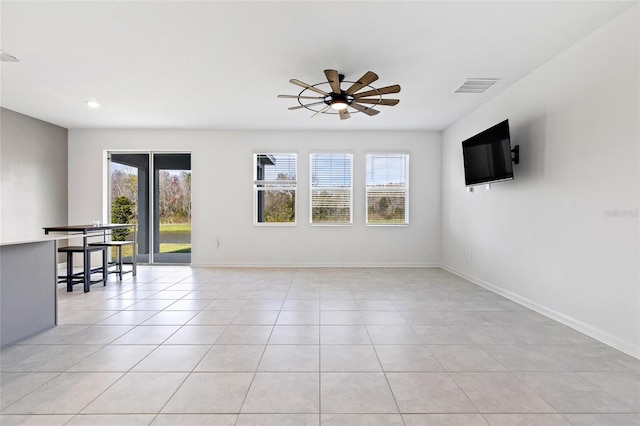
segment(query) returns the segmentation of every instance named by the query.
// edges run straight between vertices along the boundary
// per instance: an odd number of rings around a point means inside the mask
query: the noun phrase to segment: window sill
[[[388,224],[382,224],[368,223],[364,225],[368,227],[408,227],[409,225],[408,223]]]
[[[270,222],[266,223],[254,222],[253,226],[258,227],[294,227],[298,225],[294,222],[292,223],[280,222]]]

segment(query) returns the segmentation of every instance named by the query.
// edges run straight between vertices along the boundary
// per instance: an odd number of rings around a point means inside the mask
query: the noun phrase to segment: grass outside
[[[160,226],[160,231],[161,233],[168,232],[190,232],[191,230],[191,223],[169,224],[165,224],[161,223]]]
[[[160,243],[160,253],[191,253],[191,244],[187,243],[178,244],[176,243]],[[181,232],[191,232],[191,223],[182,223],[180,224],[160,224],[160,233]],[[133,252],[133,246],[124,246],[122,249],[122,255],[124,258],[131,257]],[[116,260],[116,250],[113,248],[111,255],[112,260]]]
[[[160,232],[190,232],[191,230],[191,223],[168,224],[162,224],[161,222],[160,227]]]
[[[395,219],[369,219],[368,224],[405,224],[405,222],[404,218],[399,218]]]
[[[179,244],[164,243],[160,244],[160,253],[191,253],[191,244]]]
[[[191,244],[174,244],[164,243],[160,245],[160,253],[191,253]],[[122,254],[123,258],[130,258],[133,252],[133,248],[130,244],[126,246],[122,247]],[[117,253],[115,248],[113,248],[110,256],[112,261],[115,261]]]
[[[162,253],[191,253],[191,243],[160,243],[159,252]],[[185,223],[173,224],[161,223],[159,230],[161,234],[166,234],[174,232],[178,233],[182,233],[191,232],[191,223]]]

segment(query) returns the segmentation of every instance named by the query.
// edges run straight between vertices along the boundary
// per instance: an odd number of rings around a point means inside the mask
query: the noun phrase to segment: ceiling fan
[[[369,85],[377,80],[378,76],[373,71],[368,71],[357,81],[344,81],[344,76],[334,69],[323,70],[328,81],[310,85],[295,78],[288,81],[304,89],[297,95],[278,95],[278,98],[296,99],[300,105],[288,108],[292,110],[305,108],[314,112],[311,118],[326,114],[339,114],[341,120],[349,119],[351,113],[361,112],[372,117],[380,112],[373,108],[378,105],[394,106],[399,103],[399,99],[383,99],[381,95],[401,92],[400,85],[395,85],[378,88]],[[352,83],[345,91],[341,87],[342,82]],[[366,88],[370,89],[365,91],[359,91]],[[314,94],[319,96],[310,96]]]

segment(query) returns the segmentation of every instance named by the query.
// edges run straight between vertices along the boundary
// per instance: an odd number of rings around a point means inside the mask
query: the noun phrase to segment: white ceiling
[[[1,63],[1,106],[68,128],[212,129],[361,130],[442,130],[637,2],[599,1],[464,2],[442,1],[202,1],[153,2],[149,1],[1,1],[0,6],[1,29],[0,48],[21,59],[20,63]],[[359,112],[343,122],[334,114],[312,119],[308,110],[289,111],[296,101],[276,98],[277,94],[297,94],[301,89],[287,82],[293,77],[310,84],[323,82],[325,68],[337,69],[353,82],[370,69],[381,77],[373,87],[400,84],[403,90],[397,95],[401,102],[395,107],[380,106],[381,113],[371,118]],[[494,77],[503,79],[484,94],[454,94],[454,90],[469,78]],[[103,106],[92,111],[84,103],[95,99]]]

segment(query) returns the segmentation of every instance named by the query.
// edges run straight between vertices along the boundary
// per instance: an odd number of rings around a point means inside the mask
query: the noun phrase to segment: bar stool
[[[89,243],[89,246],[103,246],[107,248],[115,246],[117,254],[116,261],[107,262],[109,266],[115,266],[114,270],[107,272],[110,273],[114,273],[118,274],[119,280],[122,280],[122,274],[131,272],[134,277],[137,273],[136,250],[136,245],[135,241],[107,241],[103,242]],[[122,253],[123,247],[130,245],[133,246],[132,261],[127,263],[123,262],[123,258]],[[124,272],[123,265],[128,264],[132,265],[132,269]]]
[[[88,247],[78,246],[73,246],[59,247],[57,251],[60,253],[66,253],[67,257],[67,266],[66,275],[58,276],[58,283],[66,282],[68,292],[73,292],[73,285],[84,282],[85,273],[89,273],[89,285],[94,284],[102,281],[106,287],[106,283],[108,274],[107,268],[108,264],[107,259],[107,247],[103,245],[93,245]],[[88,257],[88,271],[73,273],[73,253],[82,253],[84,257],[85,249]],[[102,252],[103,263],[101,267],[97,268],[91,268],[91,252]],[[91,280],[90,278],[91,274],[102,271],[102,278],[97,280]],[[89,290],[85,288],[85,293]]]

